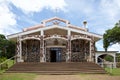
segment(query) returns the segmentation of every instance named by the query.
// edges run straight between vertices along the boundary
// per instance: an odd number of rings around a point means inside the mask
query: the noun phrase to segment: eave
[[[14,34],[8,35],[8,37],[7,35],[8,39],[17,38],[19,36],[27,35],[33,33],[38,32],[42,30],[44,31],[47,30],[56,28],[66,30],[68,31],[69,30],[72,32],[80,33],[83,34],[97,38],[98,40],[103,38],[103,36],[101,35],[96,34],[89,32],[75,29],[67,27],[65,27],[57,25],[54,25],[46,27],[35,29],[36,30],[25,31]]]

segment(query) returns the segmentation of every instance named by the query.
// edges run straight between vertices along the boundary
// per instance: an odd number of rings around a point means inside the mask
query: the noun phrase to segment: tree
[[[3,40],[5,40],[6,39],[4,35],[2,34],[0,34],[0,41]]]
[[[116,56],[116,61],[119,62],[120,62],[120,53],[117,53]]]
[[[107,61],[113,62],[113,57],[109,55],[107,55],[103,58]]]
[[[108,47],[114,44],[119,43],[120,43],[120,22],[118,23],[117,23],[114,25],[116,26],[111,29],[109,29],[104,33],[103,38],[103,42],[104,46],[103,46],[106,52],[108,48]]]
[[[2,57],[3,56],[5,52],[4,48],[7,42],[7,41],[4,35],[0,34],[0,56]]]
[[[15,42],[5,39],[7,38],[2,34],[0,34],[0,57],[4,57],[9,58],[15,55]]]

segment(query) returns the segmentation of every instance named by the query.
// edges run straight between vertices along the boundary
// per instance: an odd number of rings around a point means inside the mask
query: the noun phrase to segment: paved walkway
[[[80,75],[39,75],[34,79],[37,80],[120,80],[120,76],[112,76],[106,75],[92,74],[87,75],[89,74],[82,74]]]

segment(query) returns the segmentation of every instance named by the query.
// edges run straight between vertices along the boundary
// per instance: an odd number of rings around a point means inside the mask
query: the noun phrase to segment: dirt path
[[[82,75],[39,75],[34,79],[37,80],[120,80],[120,76],[116,76],[102,75],[96,75],[98,74],[93,75],[89,74],[91,75],[80,74]]]

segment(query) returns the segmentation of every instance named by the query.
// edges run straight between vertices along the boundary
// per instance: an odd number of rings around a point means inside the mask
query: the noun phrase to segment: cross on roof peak
[[[56,17],[59,10],[59,8],[55,8],[55,15]]]

